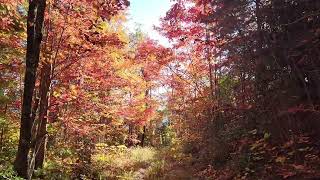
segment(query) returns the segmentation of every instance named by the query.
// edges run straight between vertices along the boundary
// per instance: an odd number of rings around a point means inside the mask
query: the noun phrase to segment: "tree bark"
[[[37,68],[39,63],[41,40],[42,42],[42,30],[44,19],[45,10],[46,4],[46,0],[29,0],[29,5],[27,23],[27,43],[26,62],[26,66],[24,84],[24,89],[22,107],[21,118],[20,137],[19,141],[18,150],[14,164],[14,168],[19,176],[24,178],[28,178],[28,155],[30,150],[31,140],[31,130],[33,122],[31,116],[33,98],[33,94],[35,86]]]
[[[45,155],[45,149],[47,129],[46,127],[47,125],[47,120],[49,101],[49,91],[51,82],[51,78],[50,78],[52,67],[50,62],[45,62],[41,70],[40,94],[40,99],[39,120],[39,124],[37,132],[37,141],[35,147],[36,156],[35,159],[35,169],[43,168],[43,164]]]

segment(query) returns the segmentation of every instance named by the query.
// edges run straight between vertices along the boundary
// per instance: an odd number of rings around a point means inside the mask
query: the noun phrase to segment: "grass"
[[[112,150],[107,150],[107,152],[98,152],[94,155],[92,160],[95,167],[99,173],[101,179],[112,179],[129,180],[140,179],[152,176],[154,174],[158,174],[162,172],[164,161],[160,160],[158,154],[158,150],[148,147],[122,148],[124,147],[118,148],[114,148],[113,146]]]

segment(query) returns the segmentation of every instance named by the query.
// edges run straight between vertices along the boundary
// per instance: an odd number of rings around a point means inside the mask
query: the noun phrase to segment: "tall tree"
[[[17,172],[19,176],[30,179],[32,177],[28,171],[29,167],[28,156],[30,149],[31,143],[31,131],[33,122],[31,116],[33,100],[33,95],[35,86],[37,69],[39,61],[40,53],[40,49],[42,38],[42,30],[44,19],[46,4],[46,0],[30,0],[29,5],[27,23],[27,43],[26,64],[24,86],[23,101],[22,106],[21,119],[20,136],[18,150],[15,162],[14,163],[14,168]]]

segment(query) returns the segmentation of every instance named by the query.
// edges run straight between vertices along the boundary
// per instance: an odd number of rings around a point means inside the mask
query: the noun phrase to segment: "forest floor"
[[[250,141],[247,145],[248,152],[228,152],[235,157],[225,159],[225,163],[209,165],[207,161],[213,158],[206,156],[195,156],[203,153],[201,152],[187,153],[184,148],[176,144],[174,145],[157,149],[148,147],[127,148],[128,153],[121,157],[127,159],[130,154],[136,157],[131,160],[132,164],[131,169],[131,176],[122,176],[118,179],[132,179],[137,180],[141,179],[152,180],[187,180],[210,179],[319,179],[320,175],[319,168],[319,150],[314,140],[308,137],[298,137],[282,144],[272,144],[269,139],[269,136],[264,136]],[[122,169],[121,173],[128,175],[128,170]]]
[[[196,179],[193,177],[194,171],[191,166],[190,167],[185,159],[186,158],[183,154],[168,148],[157,149],[149,147],[136,147],[120,150],[118,149],[110,153],[96,153],[94,157],[94,164],[98,167],[103,167],[101,178],[131,180],[148,179],[152,180],[156,179],[171,180],[192,180]]]

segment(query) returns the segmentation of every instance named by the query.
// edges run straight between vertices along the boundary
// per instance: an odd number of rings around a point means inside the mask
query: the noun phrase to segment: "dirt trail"
[[[194,170],[189,166],[178,164],[173,164],[169,171],[165,174],[164,179],[167,180],[196,180],[198,179],[193,176],[194,174]]]

